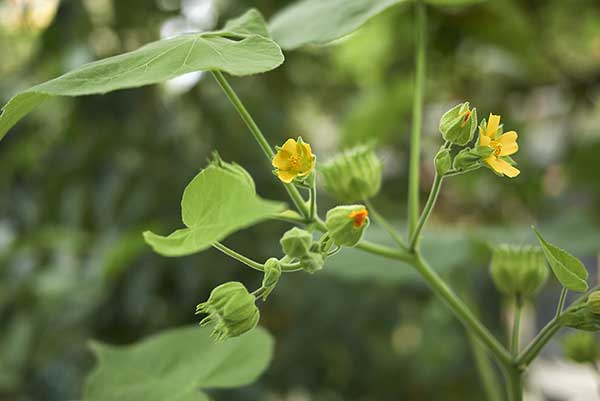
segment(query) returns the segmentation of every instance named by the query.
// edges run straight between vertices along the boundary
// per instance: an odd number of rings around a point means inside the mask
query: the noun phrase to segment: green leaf
[[[252,183],[248,182],[248,177],[243,177],[226,170],[215,165],[211,165],[202,171],[189,183],[184,192],[182,200],[182,219],[187,228],[177,230],[166,237],[158,235],[146,230],[144,235],[145,240],[156,252],[165,256],[181,256],[195,253],[210,247],[212,243],[223,239],[234,232],[263,220],[283,210],[283,204],[262,199],[255,194]]]
[[[101,94],[120,89],[137,87],[162,82],[189,72],[207,70],[219,70],[238,76],[254,74],[269,71],[279,66],[284,60],[280,47],[269,38],[265,21],[257,10],[251,10],[242,16],[227,23],[222,31],[188,34],[151,43],[134,51],[91,63],[52,80],[33,87],[18,94],[6,104],[0,117],[0,139],[21,119],[50,96],[73,96]]]
[[[547,260],[558,281],[566,288],[573,291],[584,292],[588,289],[588,285],[586,281],[588,273],[582,262],[567,252],[549,243],[544,239],[539,231],[532,227],[536,235],[543,250]]]
[[[302,0],[287,7],[273,17],[269,24],[269,29],[273,37],[283,49],[293,49],[308,44],[325,44],[349,34],[360,27],[370,19],[390,7],[400,3],[408,2],[408,0]]]
[[[244,335],[224,342],[216,343],[210,336],[210,329],[193,326],[166,331],[133,345],[117,347],[93,342],[92,348],[98,359],[98,365],[88,378],[85,388],[84,401],[203,401],[209,399],[201,390],[208,388],[228,388],[244,386],[256,380],[268,366],[272,356],[273,342],[271,337],[264,329],[258,328]]]
[[[436,6],[461,6],[474,4],[481,3],[488,0],[425,0],[425,3]]]

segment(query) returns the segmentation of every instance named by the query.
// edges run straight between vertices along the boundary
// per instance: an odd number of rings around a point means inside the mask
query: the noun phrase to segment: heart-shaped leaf
[[[93,343],[92,347],[98,359],[98,365],[88,378],[85,389],[84,401],[204,401],[209,399],[201,390],[208,388],[226,388],[239,387],[254,382],[268,366],[272,356],[273,340],[265,330],[258,328],[244,335],[217,343],[210,336],[210,329],[193,326],[166,331],[136,344],[119,347]]]
[[[221,240],[233,232],[249,226],[267,218],[283,210],[283,204],[265,200],[257,196],[247,174],[238,175],[212,164],[202,171],[189,183],[184,192],[182,200],[182,219],[187,228],[177,230],[166,237],[148,231],[143,234],[147,243],[151,245],[156,252],[165,256],[181,256],[198,252],[207,248],[213,243]]]
[[[544,239],[539,231],[532,227],[537,236],[546,258],[554,274],[560,283],[566,288],[573,291],[584,292],[588,289],[588,285],[586,281],[588,276],[588,272],[582,262],[564,250],[554,245],[549,243]]]
[[[239,76],[254,74],[269,71],[279,66],[284,60],[280,47],[269,38],[265,22],[259,11],[251,10],[242,16],[227,23],[223,30],[184,35],[151,43],[134,51],[91,63],[52,80],[33,87],[18,94],[6,104],[0,117],[0,139],[21,119],[50,96],[75,96],[95,94],[101,94],[120,89],[137,87],[162,82],[193,71],[218,70]]]

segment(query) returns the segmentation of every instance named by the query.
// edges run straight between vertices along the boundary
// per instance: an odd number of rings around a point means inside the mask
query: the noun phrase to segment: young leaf
[[[532,228],[537,236],[546,258],[551,268],[559,282],[566,288],[573,291],[584,292],[588,289],[588,285],[586,281],[588,273],[583,263],[567,252],[549,243],[544,239],[539,231],[533,227]]]
[[[184,192],[182,202],[182,219],[187,228],[177,230],[166,237],[155,234],[149,231],[144,233],[145,240],[156,252],[165,256],[181,256],[195,253],[210,247],[213,242],[220,241],[233,232],[249,226],[283,210],[281,203],[264,200],[257,196],[254,191],[253,186],[248,183],[248,179],[214,165],[211,165],[199,173],[188,185]]]
[[[269,71],[279,66],[284,60],[280,47],[269,38],[265,21],[257,10],[251,10],[242,16],[227,23],[224,29],[219,31],[184,35],[151,43],[134,51],[91,63],[52,80],[33,87],[18,94],[6,104],[0,117],[0,139],[22,118],[50,96],[75,96],[95,94],[101,94],[120,89],[138,87],[161,82],[189,72],[205,70],[219,70],[238,76],[254,74]]]
[[[203,401],[209,399],[201,390],[208,388],[228,388],[244,386],[256,380],[267,367],[272,357],[273,341],[271,337],[264,329],[258,328],[242,336],[218,344],[210,336],[211,329],[194,326],[166,331],[143,341],[129,346],[119,347],[93,343],[92,348],[98,359],[98,365],[86,381],[84,401],[162,401],[166,400],[189,401]]]
[[[269,29],[273,37],[283,49],[293,49],[308,44],[325,44],[349,34],[360,27],[370,19],[390,7],[400,3],[408,2],[408,0],[302,0],[287,7],[273,17],[269,24]]]

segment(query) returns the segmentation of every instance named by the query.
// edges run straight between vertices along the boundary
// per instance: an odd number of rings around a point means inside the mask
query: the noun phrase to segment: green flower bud
[[[276,286],[282,273],[281,264],[279,260],[275,258],[270,258],[265,262],[264,267],[264,274],[262,284],[263,291],[262,296],[263,301],[267,299],[267,298]]]
[[[480,164],[481,156],[474,149],[466,148],[462,150],[455,156],[453,164],[454,169],[461,171],[470,169]]]
[[[444,114],[440,121],[439,129],[444,139],[454,144],[463,146],[471,141],[477,127],[477,114],[475,108],[469,110],[469,102],[465,102],[454,107]]]
[[[571,333],[563,337],[562,346],[566,357],[578,363],[592,363],[596,361],[599,355],[599,352],[595,337],[592,333],[586,332],[574,332],[576,333]]]
[[[336,244],[340,246],[353,247],[361,240],[365,231],[369,224],[368,213],[367,209],[361,205],[350,205],[348,206],[338,206],[328,211],[326,217],[326,224],[329,234]]]
[[[561,315],[559,322],[564,326],[585,331],[596,331],[600,330],[600,314],[593,313],[588,304],[584,303],[568,310]]]
[[[319,169],[324,179],[326,190],[338,200],[344,202],[348,203],[371,198],[379,192],[381,185],[381,178],[383,165],[381,161],[376,155],[372,146],[361,145],[339,154],[332,160],[321,165]]]
[[[303,256],[308,252],[313,241],[313,237],[308,231],[295,227],[285,232],[280,241],[281,246],[284,253],[285,254],[293,258],[299,258]]]
[[[527,297],[536,293],[545,282],[548,276],[549,272],[541,249],[537,247],[525,246],[521,247],[508,245],[502,245],[495,247],[492,251],[492,258],[490,269],[493,280],[499,290],[509,296],[520,296]]]
[[[218,152],[214,151],[212,154],[212,160],[210,160],[210,164],[216,166],[225,170],[231,173],[239,178],[255,191],[255,185],[254,181],[252,177],[243,167],[236,163],[228,163],[222,160]]]
[[[322,269],[324,265],[324,260],[323,256],[319,253],[315,252],[309,252],[300,259],[300,267],[305,271],[312,274]]]
[[[260,314],[258,309],[255,304],[255,299],[254,295],[250,294],[243,284],[238,282],[227,282],[213,289],[208,300],[196,306],[196,314],[202,314],[206,313],[207,315],[200,323],[201,327],[210,324],[214,324],[214,329],[212,335],[217,341],[221,341],[225,339],[238,336],[251,330],[257,325]]]
[[[441,148],[436,155],[434,161],[436,169],[438,175],[442,176],[446,174],[450,170],[452,166],[452,158],[449,150],[445,148]]]
[[[593,291],[589,296],[587,302],[587,304],[591,312],[596,314],[600,314],[600,291]]]

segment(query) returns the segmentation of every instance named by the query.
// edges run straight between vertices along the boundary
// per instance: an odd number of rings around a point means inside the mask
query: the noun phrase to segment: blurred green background
[[[0,146],[0,401],[80,400],[83,381],[95,362],[86,345],[91,338],[115,344],[130,343],[163,329],[197,322],[193,309],[217,284],[234,279],[256,287],[262,278],[216,251],[175,259],[160,257],[142,242],[141,231],[150,228],[165,232],[178,225],[180,193],[216,148],[225,160],[236,160],[253,174],[261,196],[285,200],[285,194],[237,114],[209,75],[193,74],[162,85],[87,97],[52,99],[13,129]],[[595,284],[600,245],[600,4],[595,0],[500,0],[462,7],[430,8],[428,34],[428,74],[423,143],[422,190],[425,197],[432,178],[432,158],[441,142],[436,126],[443,112],[460,101],[470,100],[484,118],[490,111],[502,115],[506,127],[519,131],[521,150],[516,156],[522,173],[516,180],[500,179],[487,170],[447,180],[427,234],[424,253],[499,337],[505,339],[504,302],[492,286],[488,272],[488,241],[533,242],[529,224],[541,225],[547,238],[583,258]],[[407,267],[349,251],[339,255],[320,273],[287,275],[266,304],[261,305],[262,323],[277,339],[275,360],[259,383],[239,390],[214,393],[214,399],[284,401],[484,400],[465,331]],[[347,146],[375,139],[385,166],[383,191],[373,202],[401,228],[406,205],[408,138],[412,100],[413,10],[409,5],[392,8],[334,46],[309,48],[286,53],[286,64],[269,74],[230,80],[273,145],[300,134],[311,143],[321,161]],[[4,0],[0,2],[0,100],[3,104],[17,91],[59,75],[86,62],[134,49],[149,41],[183,32],[208,30],[254,6],[268,18],[290,2],[281,0]],[[288,226],[282,223],[264,223],[230,237],[225,243],[260,261],[279,252],[278,239]],[[551,279],[529,314],[526,337],[552,316],[558,285]],[[532,382],[530,390],[545,399],[569,399]],[[561,357],[555,342],[544,354],[546,358]],[[383,233],[372,225],[370,238],[385,241]],[[322,196],[322,213],[334,202]]]

